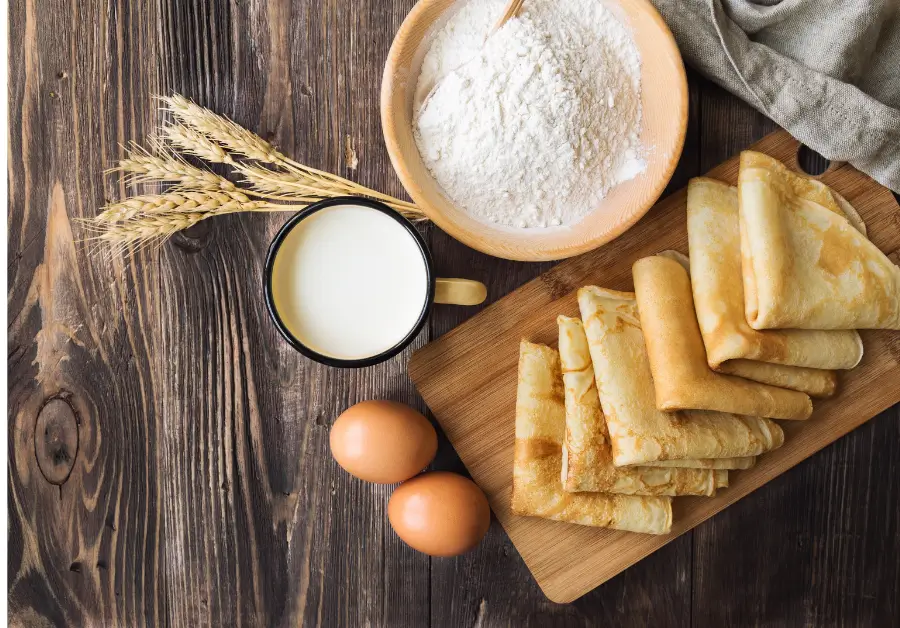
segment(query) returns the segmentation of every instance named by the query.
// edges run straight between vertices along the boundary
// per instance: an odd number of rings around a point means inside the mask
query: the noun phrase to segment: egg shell
[[[402,403],[382,400],[372,400],[359,403],[349,408],[340,415],[331,428],[330,437],[331,452],[337,463],[349,473],[365,481],[383,484],[392,484],[407,480],[425,468],[435,456],[437,445],[437,435],[432,425],[422,414]]]
[[[457,474],[446,472],[432,472],[420,475],[401,484],[393,493],[388,503],[388,518],[397,535],[406,543],[418,551],[434,556],[444,557],[455,556],[473,549],[484,537],[490,525],[490,507],[484,494],[474,482]]]

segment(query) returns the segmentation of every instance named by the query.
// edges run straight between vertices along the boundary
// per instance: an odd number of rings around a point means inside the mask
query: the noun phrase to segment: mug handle
[[[435,283],[435,295],[434,302],[441,304],[466,305],[479,305],[486,299],[487,291],[485,285],[478,281],[456,278],[436,278]]]

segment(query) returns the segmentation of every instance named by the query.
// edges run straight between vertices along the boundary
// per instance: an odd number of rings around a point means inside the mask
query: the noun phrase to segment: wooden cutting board
[[[687,253],[685,189],[659,202],[638,224],[612,243],[579,257],[567,260],[489,307],[465,323],[414,353],[409,365],[409,373],[475,481],[487,494],[491,507],[549,600],[562,603],[574,600],[723,509],[900,400],[900,332],[862,332],[866,353],[860,365],[842,377],[840,393],[833,399],[816,402],[813,417],[807,422],[781,422],[787,438],[784,447],[762,457],[753,469],[731,473],[731,486],[713,498],[681,497],[674,499],[673,533],[661,537],[593,528],[513,515],[510,510],[514,437],[514,420],[519,342],[521,338],[557,346],[557,314],[578,315],[575,290],[590,283],[618,290],[632,290],[631,267],[635,260],[671,248]],[[864,218],[871,240],[897,262],[900,251],[900,207],[891,192],[850,166],[833,164],[820,178],[850,201]],[[798,142],[781,130],[751,146],[797,169]],[[709,172],[710,176],[736,185],[739,164],[737,155]]]

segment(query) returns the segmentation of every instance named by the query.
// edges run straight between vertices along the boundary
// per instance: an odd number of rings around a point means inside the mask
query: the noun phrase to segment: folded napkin
[[[802,142],[833,161],[846,161],[896,192],[900,192],[900,8],[897,0],[870,0],[863,2],[834,0],[651,0],[672,30],[686,62],[775,121]]]

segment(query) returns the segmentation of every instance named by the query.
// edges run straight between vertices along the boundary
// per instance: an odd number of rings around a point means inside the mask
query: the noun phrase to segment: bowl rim
[[[400,69],[400,59],[417,51],[410,51],[411,40],[421,41],[422,17],[436,5],[447,3],[440,16],[459,3],[445,0],[419,0],[406,16],[394,38],[388,54],[382,78],[380,101],[380,112],[383,135],[390,160],[403,187],[428,218],[449,235],[471,248],[496,257],[520,261],[550,261],[568,258],[593,250],[612,241],[637,223],[656,203],[671,179],[682,154],[687,132],[689,109],[689,94],[685,66],[674,36],[658,11],[648,0],[626,0],[651,20],[671,58],[676,61],[672,83],[678,90],[678,106],[681,114],[677,122],[677,134],[673,137],[667,160],[655,179],[646,181],[640,202],[641,208],[626,215],[602,233],[583,239],[574,239],[566,244],[543,247],[533,244],[517,246],[513,249],[493,242],[490,234],[476,233],[450,219],[431,203],[428,196],[417,183],[409,167],[399,138],[397,114],[394,110],[394,93],[408,88],[409,71]],[[621,0],[602,0],[609,5],[622,5]]]

